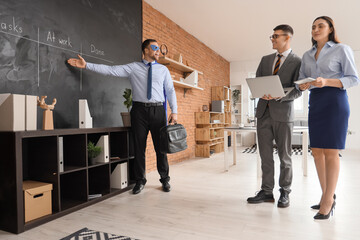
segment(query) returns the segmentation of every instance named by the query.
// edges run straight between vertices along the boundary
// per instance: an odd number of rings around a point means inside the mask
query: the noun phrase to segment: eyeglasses
[[[271,39],[276,39],[280,37],[281,36],[288,36],[288,34],[274,34],[269,37]]]
[[[160,49],[159,46],[155,45],[150,45],[151,49],[154,51],[156,51]]]

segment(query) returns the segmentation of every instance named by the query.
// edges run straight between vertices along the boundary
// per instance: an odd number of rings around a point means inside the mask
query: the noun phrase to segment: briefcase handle
[[[169,118],[168,124],[171,125],[176,125],[177,123],[177,121],[176,121],[173,123],[170,122],[170,120]]]

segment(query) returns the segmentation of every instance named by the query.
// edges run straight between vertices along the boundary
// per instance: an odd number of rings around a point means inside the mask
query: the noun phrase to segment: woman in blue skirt
[[[355,65],[353,53],[350,47],[340,43],[337,37],[333,20],[330,17],[322,16],[315,19],[312,26],[312,39],[313,47],[303,55],[299,79],[308,78],[314,78],[314,81],[299,85],[300,90],[310,89],[309,106],[309,115],[308,119],[309,125],[310,146],[312,151],[322,191],[322,196],[319,204],[311,207],[319,210],[314,219],[328,219],[332,213],[336,203],[334,194],[338,178],[340,167],[339,150],[345,148],[345,143],[348,125],[348,121],[350,112],[346,89],[358,84],[359,80]]]

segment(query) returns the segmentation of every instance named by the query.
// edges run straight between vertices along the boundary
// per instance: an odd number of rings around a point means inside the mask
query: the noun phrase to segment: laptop
[[[283,97],[290,93],[293,88],[294,87],[288,88],[283,88],[280,79],[278,75],[269,75],[271,76],[267,76],[252,78],[247,78],[246,80],[251,92],[252,97],[255,98],[261,98],[265,95],[269,95],[270,94],[273,98],[282,97]]]

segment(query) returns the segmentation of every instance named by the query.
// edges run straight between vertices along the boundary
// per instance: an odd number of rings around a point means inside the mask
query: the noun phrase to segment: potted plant
[[[238,103],[240,95],[240,90],[238,89],[234,89],[232,92],[233,105],[235,109],[236,103]]]
[[[94,165],[95,163],[95,158],[101,153],[102,149],[100,146],[96,146],[93,142],[89,141],[88,146],[87,144],[88,156],[90,165]]]
[[[124,127],[129,127],[131,126],[130,109],[131,105],[132,107],[132,93],[131,89],[127,88],[124,91],[123,96],[125,99],[124,104],[128,110],[128,112],[121,112],[121,114],[123,122]]]

